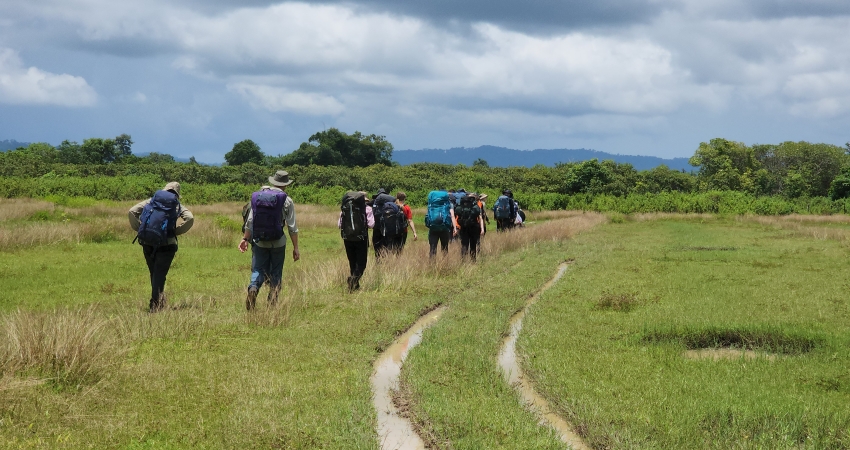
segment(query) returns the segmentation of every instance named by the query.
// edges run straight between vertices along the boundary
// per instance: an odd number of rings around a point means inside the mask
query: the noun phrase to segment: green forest
[[[483,160],[469,166],[424,163],[402,166],[392,163],[392,145],[382,136],[345,133],[334,128],[314,134],[296,150],[286,155],[266,156],[257,144],[247,139],[233,145],[222,166],[201,165],[192,158],[187,162],[179,162],[171,155],[155,152],[141,157],[133,154],[131,136],[123,134],[113,139],[91,138],[81,143],[64,141],[58,146],[36,143],[0,154],[0,196],[44,198],[87,197],[99,200],[137,200],[148,196],[166,181],[181,181],[186,202],[203,203],[245,200],[275,170],[285,168],[296,182],[289,190],[302,203],[335,204],[346,190],[375,191],[381,187],[391,192],[405,191],[412,205],[423,206],[429,190],[459,188],[493,195],[510,187],[523,208],[530,210],[576,209],[627,213],[644,212],[721,213],[739,214],[846,213],[846,199],[850,194],[850,142],[844,147],[824,143],[791,142],[751,145],[719,138],[699,144],[690,160],[695,170],[686,173],[662,166],[640,172],[629,164],[595,160],[536,167],[491,167]]]

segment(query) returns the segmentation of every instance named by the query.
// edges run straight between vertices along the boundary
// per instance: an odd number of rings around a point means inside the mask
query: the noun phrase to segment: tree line
[[[383,136],[345,133],[334,127],[314,134],[296,150],[286,155],[268,156],[251,140],[238,141],[225,156],[226,164],[222,166],[199,165],[192,157],[188,163],[176,162],[172,155],[154,153],[141,157],[131,153],[131,136],[123,134],[113,139],[90,138],[81,143],[63,141],[59,146],[37,143],[0,154],[0,177],[81,177],[148,176],[197,184],[264,184],[269,172],[284,167],[299,184],[322,188],[329,187],[423,191],[438,188],[464,188],[468,190],[491,191],[507,188],[528,193],[625,197],[632,194],[687,193],[733,191],[755,196],[777,196],[789,199],[823,197],[842,199],[850,196],[850,142],[844,147],[824,143],[789,142],[748,146],[742,143],[719,138],[700,144],[689,162],[697,169],[693,172],[677,171],[662,165],[650,170],[638,171],[631,164],[593,160],[535,167],[490,167],[483,159],[470,166],[423,163],[402,166],[392,163],[392,145]]]

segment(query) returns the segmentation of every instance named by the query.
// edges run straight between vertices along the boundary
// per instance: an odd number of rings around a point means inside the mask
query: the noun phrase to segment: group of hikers
[[[268,178],[269,184],[252,194],[250,202],[243,209],[243,236],[237,248],[243,253],[251,246],[252,255],[251,274],[246,297],[246,309],[254,310],[258,293],[264,282],[269,284],[268,303],[273,306],[278,300],[287,245],[286,229],[292,242],[292,261],[300,260],[294,202],[283,189],[293,182],[286,171],[280,170]],[[377,261],[388,254],[402,252],[410,232],[419,239],[405,192],[389,195],[384,189],[380,189],[371,199],[365,191],[349,191],[342,197],[338,223],[350,269],[346,287],[350,293],[360,289],[360,280],[366,268],[370,242]],[[178,248],[177,237],[189,231],[195,221],[192,213],[180,203],[180,186],[178,182],[170,182],[149,199],[134,205],[129,211],[130,226],[137,232],[136,240],[141,244],[150,275],[151,291],[149,312],[157,312],[165,307],[164,287],[167,275]],[[464,189],[430,191],[424,223],[428,229],[429,255],[434,259],[439,244],[443,253],[447,253],[451,240],[460,240],[461,256],[475,261],[480,247],[480,240],[486,233],[490,219],[486,211],[486,194],[467,193]],[[505,189],[495,202],[492,211],[497,230],[505,231],[522,225],[525,216],[509,189]]]

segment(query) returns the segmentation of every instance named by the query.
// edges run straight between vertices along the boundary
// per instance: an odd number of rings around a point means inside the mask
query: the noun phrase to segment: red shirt
[[[403,207],[404,214],[408,221],[408,222],[412,221],[412,211],[410,207],[406,204],[404,204]],[[411,226],[407,225],[409,226],[405,228],[404,232],[407,233],[408,229]]]

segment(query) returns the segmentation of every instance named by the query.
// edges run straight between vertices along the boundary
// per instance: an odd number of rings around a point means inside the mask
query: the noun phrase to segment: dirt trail
[[[373,403],[377,412],[377,431],[379,438],[380,448],[384,450],[422,450],[426,448],[422,439],[418,436],[409,420],[403,417],[397,407],[393,404],[392,393],[398,389],[398,381],[402,364],[410,350],[421,342],[423,330],[435,323],[446,309],[446,307],[440,307],[419,318],[414,325],[392,343],[377,359],[374,364],[374,372],[371,379],[373,394]]]
[[[516,342],[522,327],[522,322],[530,306],[534,304],[542,293],[547,290],[562,277],[571,261],[566,261],[560,265],[555,276],[528,300],[523,308],[510,318],[510,332],[503,342],[499,355],[498,361],[507,382],[516,389],[525,403],[540,419],[540,423],[551,426],[558,434],[561,440],[574,449],[590,449],[575,432],[568,422],[550,410],[548,403],[534,388],[530,382],[524,375],[519,363],[519,358],[516,352]]]

